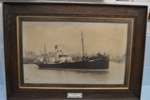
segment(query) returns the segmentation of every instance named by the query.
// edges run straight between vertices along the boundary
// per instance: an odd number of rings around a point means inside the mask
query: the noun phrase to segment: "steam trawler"
[[[40,67],[38,68],[56,68],[73,69],[108,69],[109,67],[109,55],[103,54],[98,53],[98,54],[95,55],[90,57],[86,56],[85,57],[84,48],[84,43],[83,34],[81,31],[81,35],[82,51],[82,57],[76,57],[76,59],[74,59],[70,56],[67,54],[63,53],[63,52],[60,47],[59,45],[55,45],[55,55],[50,57],[47,57],[46,53],[46,49],[44,44],[44,49],[45,53],[43,57],[43,61],[39,62],[36,62],[36,65]]]

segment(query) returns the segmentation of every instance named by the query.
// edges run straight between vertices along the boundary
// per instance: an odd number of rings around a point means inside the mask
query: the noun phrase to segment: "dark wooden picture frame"
[[[5,55],[6,77],[7,90],[7,94],[8,100],[34,100],[63,99],[68,99],[75,98],[83,100],[90,99],[95,100],[93,99],[106,100],[125,100],[123,99],[132,100],[139,100],[140,98],[141,87],[143,67],[144,57],[144,52],[146,31],[147,11],[147,6],[137,5],[123,5],[103,4],[81,3],[24,3],[16,3],[6,2],[3,3],[4,13],[4,33]],[[65,20],[73,20],[71,18],[76,18],[75,21],[83,21],[83,19],[87,19],[84,21],[88,22],[92,20],[101,21],[102,18],[104,22],[105,21],[115,19],[115,23],[119,19],[123,20],[123,23],[125,23],[127,18],[127,24],[128,22],[132,32],[128,32],[127,47],[127,55],[126,59],[128,63],[125,65],[130,66],[125,69],[126,70],[125,81],[123,85],[103,85],[95,84],[97,85],[85,84],[72,84],[74,85],[66,84],[25,84],[23,78],[24,75],[22,71],[23,70],[22,66],[23,62],[22,51],[23,53],[22,46],[23,48],[22,40],[23,34],[22,27],[23,29],[22,22],[25,21],[39,21],[39,16],[43,18],[47,21],[50,20],[46,17],[51,17],[52,20],[56,20],[61,19],[65,17]],[[68,93],[72,93],[73,97],[66,96],[70,94]],[[78,98],[78,94],[83,96],[79,97]],[[119,49],[119,44],[118,47]]]

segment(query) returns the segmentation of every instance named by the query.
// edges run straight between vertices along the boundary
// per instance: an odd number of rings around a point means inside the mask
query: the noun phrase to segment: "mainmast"
[[[81,30],[81,37],[82,47],[82,51],[83,57],[82,55],[82,60],[85,60],[84,47],[84,43],[83,34]]]

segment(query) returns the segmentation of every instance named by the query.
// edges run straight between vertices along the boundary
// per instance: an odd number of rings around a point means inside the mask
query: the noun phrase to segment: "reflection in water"
[[[109,70],[89,70],[82,69],[84,70],[74,69],[39,69],[39,67],[34,64],[24,64],[24,82],[27,83],[48,83],[53,84],[51,83],[57,84],[61,83],[62,84],[123,84],[124,82],[125,65],[121,63],[110,62],[110,65]]]

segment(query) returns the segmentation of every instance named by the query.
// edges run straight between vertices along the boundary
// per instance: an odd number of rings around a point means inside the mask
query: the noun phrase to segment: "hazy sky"
[[[95,53],[99,52],[104,53],[104,52],[110,55],[124,55],[126,51],[127,37],[127,31],[128,26],[127,23],[105,23],[99,22],[101,23],[87,22],[47,22],[23,21],[22,25],[23,27],[23,50],[32,51],[36,52],[34,53],[40,54],[40,49],[43,53],[44,51],[44,42],[46,45],[47,52],[54,52],[55,50],[54,46],[57,45],[62,45],[68,53],[77,53],[81,52],[81,31],[83,32],[84,38],[85,52],[88,54]]]

